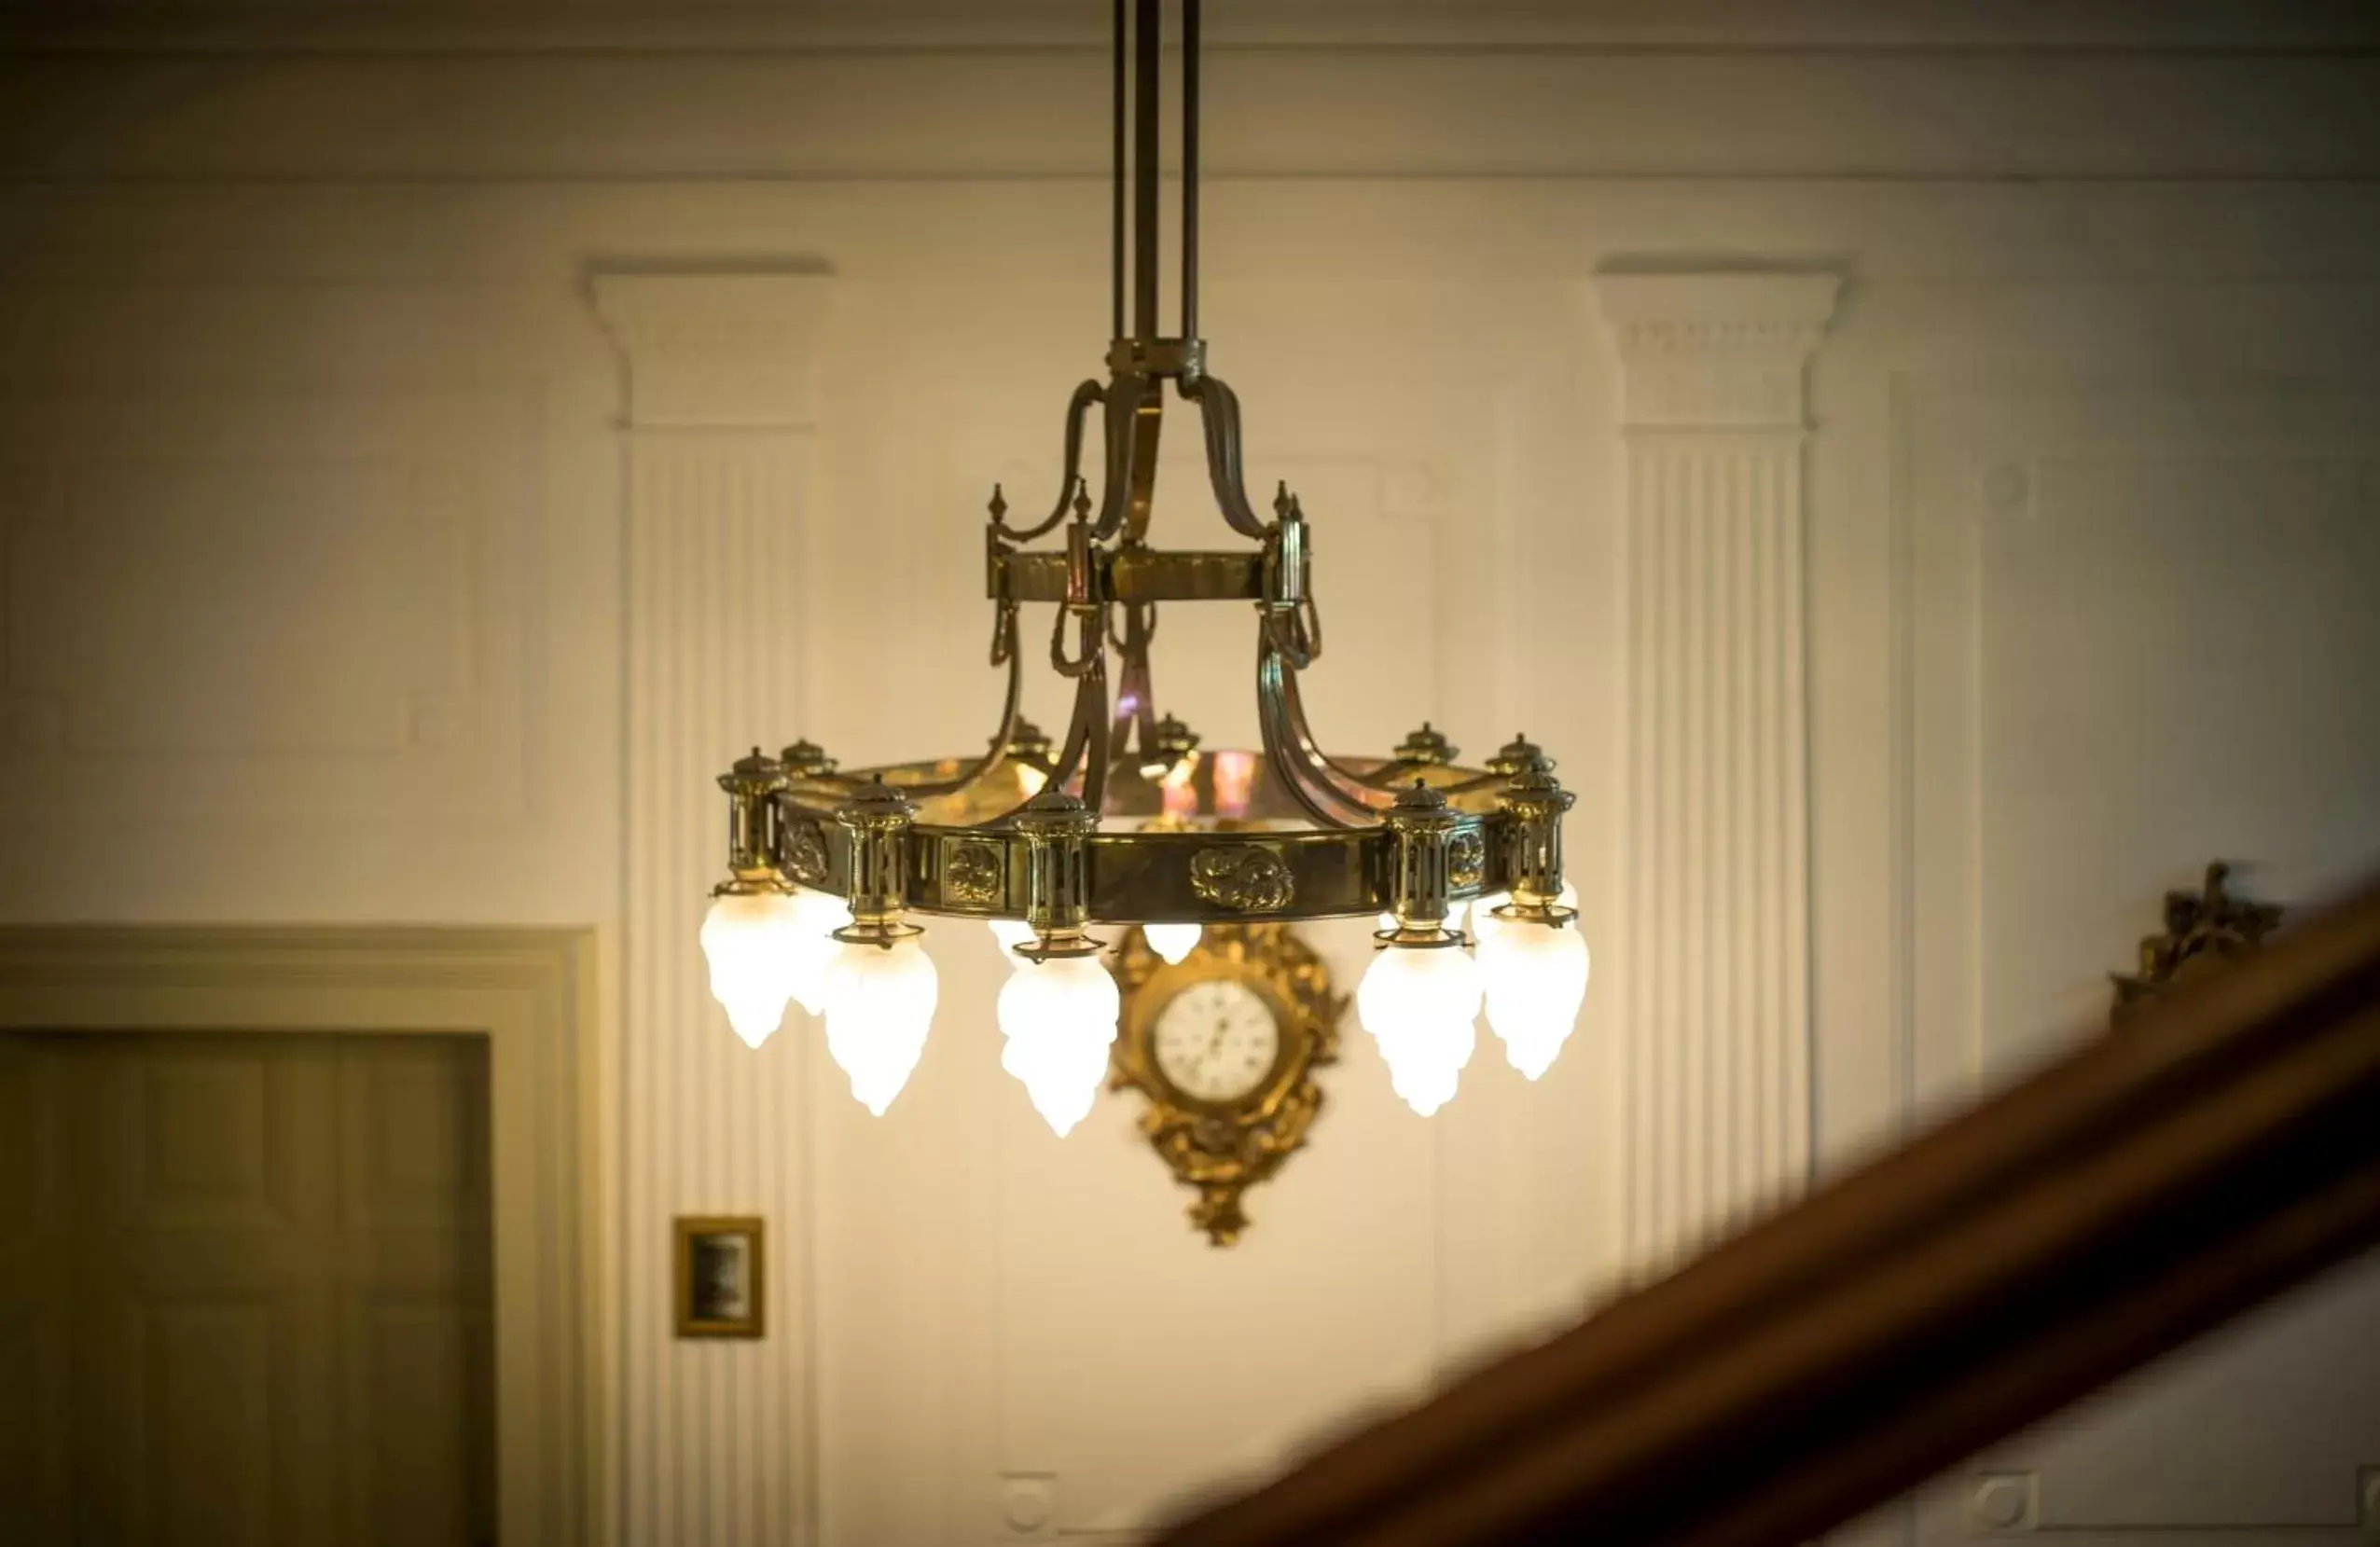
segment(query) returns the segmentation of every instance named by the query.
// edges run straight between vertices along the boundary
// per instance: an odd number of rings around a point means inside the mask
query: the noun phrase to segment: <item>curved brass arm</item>
[[[1294,698],[1294,675],[1267,630],[1260,629],[1257,686],[1260,729],[1266,757],[1299,807],[1321,826],[1343,829],[1369,824],[1377,819],[1368,805],[1339,789],[1327,773],[1316,764],[1310,739],[1290,713],[1289,705]]]
[[[1001,721],[985,754],[954,779],[906,786],[903,792],[913,799],[948,794],[980,780],[1006,756],[1020,708],[1022,659],[1018,644],[1018,623],[1015,603],[1003,603],[997,608],[989,662],[1009,667]]]
[[[1158,435],[1161,428],[1162,394],[1155,379],[1126,370],[1114,377],[1105,394],[1106,481],[1093,536],[1103,543],[1125,530],[1136,540],[1145,532],[1153,498]]]
[[[1299,676],[1293,663],[1284,656],[1280,696],[1286,729],[1314,775],[1325,780],[1340,798],[1359,804],[1367,811],[1385,810],[1395,800],[1392,793],[1374,787],[1357,774],[1340,765],[1327,753],[1310,729],[1303,705]]]
[[[1017,542],[1029,542],[1052,531],[1064,519],[1081,479],[1079,470],[1085,416],[1090,405],[1103,401],[1107,391],[1096,379],[1086,379],[1075,388],[1069,403],[1065,434],[1063,477],[1052,511],[1045,520],[1029,529],[1014,529],[1004,525],[1005,502],[995,504],[992,525],[1002,535]]]
[[[1209,475],[1215,501],[1228,525],[1242,535],[1260,541],[1266,537],[1268,527],[1254,514],[1245,491],[1241,455],[1239,407],[1235,392],[1220,378],[1204,374],[1180,382],[1181,393],[1199,405]]]

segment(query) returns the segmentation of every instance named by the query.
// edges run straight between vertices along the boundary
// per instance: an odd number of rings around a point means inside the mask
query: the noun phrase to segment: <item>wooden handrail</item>
[[[1339,1443],[1265,1486],[1158,1534],[1167,1547],[1404,1547],[1533,1541],[1709,1547],[1806,1541],[2380,1239],[2380,885],[1931,1131],[1841,1179],[1548,1342],[1478,1371],[1416,1409]]]

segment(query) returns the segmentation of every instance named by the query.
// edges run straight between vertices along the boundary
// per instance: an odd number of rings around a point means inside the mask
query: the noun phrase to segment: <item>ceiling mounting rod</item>
[[[1131,0],[1128,25],[1127,0],[1114,0],[1112,216],[1114,336],[1124,339],[1128,182],[1129,189],[1131,339],[1145,345],[1159,342],[1160,135],[1163,0]],[[1196,338],[1197,317],[1198,151],[1198,58],[1200,44],[1200,0],[1182,0],[1183,84],[1182,127],[1181,338]]]

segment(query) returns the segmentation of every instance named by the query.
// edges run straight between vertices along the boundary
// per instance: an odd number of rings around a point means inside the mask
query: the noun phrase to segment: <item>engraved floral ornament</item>
[[[1294,895],[1294,883],[1287,863],[1274,850],[1260,849],[1214,849],[1201,851],[1192,860],[1191,883],[1196,894],[1222,908],[1247,913],[1277,912],[1288,906]]]

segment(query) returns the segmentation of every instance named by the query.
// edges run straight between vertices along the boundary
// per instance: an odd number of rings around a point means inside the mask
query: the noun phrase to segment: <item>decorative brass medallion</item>
[[[1447,852],[1448,878],[1450,886],[1457,889],[1471,889],[1480,886],[1486,871],[1486,847],[1484,836],[1477,828],[1457,832],[1449,842]]]
[[[2138,974],[2110,974],[2117,993],[2110,1018],[2118,1020],[2178,983],[2196,977],[2207,967],[2256,949],[2281,920],[2284,910],[2281,906],[2243,901],[2231,895],[2226,884],[2230,867],[2222,862],[2209,863],[2201,892],[2172,891],[2165,897],[2165,932],[2140,940]]]
[[[826,878],[828,856],[823,834],[817,821],[800,820],[790,822],[788,829],[786,868],[794,879],[805,885],[821,886]]]
[[[1245,1189],[1272,1176],[1305,1140],[1324,1098],[1312,1070],[1337,1057],[1337,1025],[1348,1001],[1334,991],[1322,960],[1283,924],[1208,924],[1198,946],[1179,963],[1167,964],[1135,927],[1120,941],[1114,973],[1124,999],[1120,1031],[1112,1055],[1111,1089],[1137,1088],[1149,1098],[1141,1128],[1180,1182],[1199,1192],[1185,1212],[1217,1247],[1230,1246],[1250,1223],[1242,1207]]]
[[[945,894],[950,901],[968,905],[990,905],[1001,893],[1001,854],[989,845],[975,841],[956,844],[950,851],[946,869]]]
[[[1288,906],[1294,893],[1294,881],[1286,862],[1273,849],[1257,848],[1228,849],[1201,849],[1192,860],[1191,883],[1197,895],[1223,908],[1248,913],[1274,912]]]

